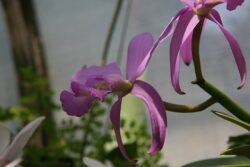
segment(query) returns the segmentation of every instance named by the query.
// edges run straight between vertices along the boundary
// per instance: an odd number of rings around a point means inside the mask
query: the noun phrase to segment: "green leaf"
[[[225,151],[220,154],[222,155],[240,155],[245,156],[249,158],[250,158],[250,145],[244,145],[246,146],[242,146],[228,149]]]
[[[212,111],[213,113],[220,117],[224,119],[240,126],[244,128],[249,131],[250,131],[250,124],[246,122],[240,120],[230,115],[217,111]]]
[[[228,144],[229,144],[229,148],[228,149],[239,147],[239,146],[250,145],[250,133],[245,133],[247,134],[242,134],[237,136],[233,136],[229,137]]]
[[[120,151],[118,147],[115,148],[108,153],[107,152],[107,156],[106,158],[110,160],[115,167],[131,167],[136,165],[132,165],[127,162],[127,160],[125,160]],[[124,144],[124,146],[130,157],[137,157],[138,155],[138,147],[136,143],[127,143],[129,144]]]
[[[250,165],[250,159],[249,159],[245,157],[227,157],[225,158],[217,158],[202,160],[190,163],[183,166],[181,167],[249,167]]]

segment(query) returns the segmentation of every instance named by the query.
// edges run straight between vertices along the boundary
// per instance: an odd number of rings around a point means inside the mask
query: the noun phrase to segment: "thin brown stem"
[[[174,112],[183,113],[192,113],[202,111],[206,109],[217,102],[215,98],[214,100],[214,98],[212,98],[212,97],[207,100],[197,105],[183,105],[175,104],[167,102],[164,102],[164,103],[166,110]]]

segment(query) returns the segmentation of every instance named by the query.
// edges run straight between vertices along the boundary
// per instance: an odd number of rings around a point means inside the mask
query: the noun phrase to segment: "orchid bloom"
[[[27,125],[15,136],[14,140],[10,143],[11,135],[10,131],[6,128],[4,126],[0,125],[0,138],[1,136],[0,143],[0,167],[17,167],[21,160],[20,161],[19,157],[21,154],[22,150],[37,128],[41,123],[44,119],[44,117],[39,117]]]
[[[182,0],[186,7],[180,10],[177,14],[170,22],[161,34],[149,53],[149,57],[160,44],[168,37],[173,33],[172,39],[170,45],[170,59],[171,81],[173,86],[176,92],[180,94],[184,94],[180,87],[179,81],[180,61],[181,58],[187,66],[192,62],[192,39],[193,31],[197,24],[202,21],[210,20],[219,26],[224,35],[229,43],[230,46],[240,73],[241,81],[239,88],[243,87],[246,81],[246,65],[244,57],[240,47],[237,41],[233,36],[228,30],[224,28],[220,15],[213,7],[219,4],[226,3],[228,10],[233,10],[244,2],[244,0]],[[173,26],[176,21],[176,26],[173,31]]]
[[[120,114],[122,99],[125,96],[130,93],[144,101],[147,106],[151,120],[152,134],[153,137],[151,146],[148,152],[152,154],[160,151],[164,144],[166,131],[167,121],[164,105],[160,96],[151,85],[143,81],[137,79],[144,72],[150,58],[148,54],[153,45],[153,36],[149,33],[143,33],[131,39],[128,49],[128,54],[126,75],[126,79],[123,79],[120,70],[115,63],[100,67],[94,66],[82,68],[73,75],[71,82],[70,89],[62,91],[60,98],[63,109],[67,114],[75,116],[81,116],[89,111],[89,108],[95,99],[103,101],[108,94],[112,92],[118,92],[118,99],[112,106],[110,114],[110,118],[113,125],[119,148],[124,157],[131,163],[135,163],[136,161],[129,158],[123,144],[120,132]]]

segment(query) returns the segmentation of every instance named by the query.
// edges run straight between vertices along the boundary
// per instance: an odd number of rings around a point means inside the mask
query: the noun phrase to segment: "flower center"
[[[96,83],[95,82],[94,86],[96,89],[101,90],[105,90],[109,88],[109,84],[105,81],[101,81]]]
[[[204,17],[205,17],[209,14],[210,10],[211,9],[207,8],[206,4],[205,6],[205,1],[203,0],[196,0],[194,5],[195,9],[194,7],[194,13],[199,16]]]
[[[124,81],[120,82],[117,84],[116,85],[113,90],[117,92],[122,92],[127,93],[131,91],[133,84],[128,80],[122,80]]]

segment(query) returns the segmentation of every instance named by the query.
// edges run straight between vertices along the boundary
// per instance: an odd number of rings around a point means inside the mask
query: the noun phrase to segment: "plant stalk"
[[[195,28],[193,32],[192,45],[192,52],[194,64],[195,71],[196,77],[196,81],[192,83],[196,84],[205,91],[217,100],[218,104],[219,103],[231,113],[238,118],[243,121],[250,123],[250,113],[242,108],[242,107],[230,98],[217,88],[210,83],[205,80],[202,74],[200,59],[199,49],[201,33],[202,33],[202,29],[204,20],[201,20],[200,22]]]

